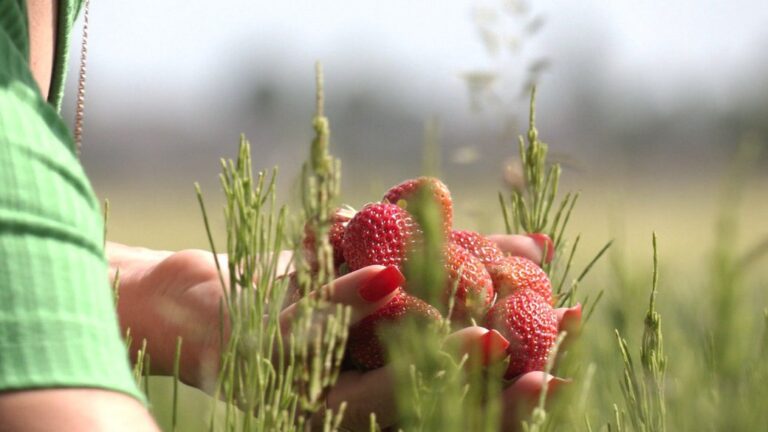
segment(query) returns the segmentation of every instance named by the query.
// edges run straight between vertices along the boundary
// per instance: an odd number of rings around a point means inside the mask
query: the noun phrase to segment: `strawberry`
[[[419,191],[426,187],[440,208],[444,230],[446,237],[450,234],[453,218],[453,207],[450,192],[445,184],[437,178],[431,177],[419,177],[419,178],[407,180],[389,189],[383,197],[382,201],[400,205],[405,208],[415,199],[419,196]]]
[[[451,293],[455,286],[455,303],[452,318],[461,321],[473,316],[480,315],[487,310],[494,298],[494,290],[491,278],[481,261],[466,249],[454,243],[449,243],[446,248],[444,255],[447,280],[446,294]]]
[[[388,266],[394,265],[402,269],[407,252],[417,242],[421,231],[412,216],[404,209],[394,204],[388,203],[372,203],[367,205],[356,214],[347,224],[342,243],[343,255],[350,271],[354,271],[363,267],[376,264]]]
[[[344,261],[342,243],[347,220],[343,222],[339,221],[333,222],[329,230],[329,241],[333,250],[334,262],[334,267],[338,268]]]
[[[553,346],[558,334],[558,323],[556,313],[548,301],[533,291],[524,289],[516,291],[495,304],[487,314],[485,323],[486,327],[498,330],[511,343],[507,349],[510,354],[510,362],[504,377],[509,379],[527,372],[544,370],[549,352]]]
[[[381,336],[382,329],[386,327],[396,325],[398,321],[408,317],[415,319],[426,325],[439,322],[441,317],[437,309],[417,298],[406,293],[401,290],[392,300],[374,313],[364,318],[350,328],[347,344],[347,354],[354,365],[363,370],[372,370],[383,366],[386,362],[386,358],[384,346]]]
[[[520,290],[529,290],[535,292],[541,296],[551,304],[552,300],[552,296],[551,283],[545,272],[536,264],[527,258],[514,256],[507,256],[497,263],[488,266],[488,271],[493,281],[493,285],[501,298]]]
[[[463,247],[487,266],[498,262],[504,258],[504,254],[495,243],[478,233],[472,231],[452,230],[451,233],[450,241]]]
[[[331,225],[328,232],[330,244],[333,250],[334,262],[334,267],[337,271],[344,261],[342,249],[342,241],[346,225],[356,212],[351,207],[337,208],[331,216]],[[317,258],[315,255],[315,234],[306,224],[304,230],[303,249],[304,255],[313,270],[317,271]]]

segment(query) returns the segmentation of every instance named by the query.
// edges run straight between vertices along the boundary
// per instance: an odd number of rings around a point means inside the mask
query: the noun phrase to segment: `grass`
[[[750,162],[756,158],[748,147],[738,157],[715,205],[709,184],[693,190],[693,200],[674,200],[680,190],[638,193],[625,201],[623,211],[609,210],[606,202],[618,191],[609,187],[585,188],[570,219],[567,212],[577,195],[564,195],[563,201],[556,201],[559,170],[545,165],[546,146],[542,153],[530,154],[529,193],[501,198],[508,215],[507,222],[495,210],[496,228],[548,230],[559,246],[560,265],[553,268],[562,279],[567,301],[602,298],[577,343],[554,371],[574,380],[557,405],[541,407],[525,426],[529,430],[759,430],[767,423],[768,383],[768,299],[765,294],[768,272],[764,270],[766,227],[759,215],[768,213],[768,205],[760,197],[766,185],[750,183]],[[253,320],[251,316],[276,316],[281,296],[272,261],[263,258],[287,241],[287,211],[275,205],[274,182],[266,173],[253,177],[247,146],[244,142],[238,159],[223,165],[226,242],[229,255],[229,286],[254,288],[230,291],[227,304],[233,328],[215,400],[166,378],[147,377],[140,367],[136,371],[165,430],[301,430],[312,413],[321,410],[320,396],[336,377],[345,336],[345,310],[338,309],[324,339],[300,330],[291,341],[282,341],[274,321]],[[501,407],[487,396],[499,390],[476,375],[463,374],[462,364],[441,353],[440,328],[430,337],[414,337],[418,330],[405,331],[397,337],[395,370],[404,430],[496,430],[495,418]],[[303,177],[302,217],[321,233],[327,229],[328,216],[338,194],[338,165],[329,154],[328,123],[323,114],[321,92],[314,124],[317,134]],[[329,281],[328,243],[320,241],[317,252],[324,270],[315,278],[307,274],[302,283],[306,292]],[[113,197],[110,233],[121,241],[121,229]],[[285,362],[271,362],[275,344],[291,354]],[[308,305],[301,322],[307,324],[322,303]],[[472,220],[458,208],[457,224],[472,228]],[[343,413],[328,413],[325,429],[332,429]],[[587,268],[601,255],[605,256],[588,276],[575,270]],[[412,277],[434,280],[423,265]],[[603,239],[616,237],[615,246],[607,251]],[[485,208],[496,207],[494,195],[488,195]],[[538,132],[527,135],[529,145],[538,141]],[[562,216],[547,220],[546,208]],[[221,244],[222,236],[212,234],[209,242]],[[209,233],[222,224],[212,219]],[[744,230],[749,234],[747,241],[738,238]],[[751,206],[744,213],[742,205],[745,199]],[[572,254],[576,244],[584,254]],[[704,218],[700,208],[709,207]],[[569,243],[563,231],[574,239]]]

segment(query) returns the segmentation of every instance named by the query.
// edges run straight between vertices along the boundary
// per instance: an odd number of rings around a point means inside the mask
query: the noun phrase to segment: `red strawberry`
[[[451,233],[450,241],[463,247],[473,255],[478,258],[485,265],[493,264],[498,262],[504,258],[504,254],[495,243],[478,233],[472,231],[456,230],[452,230]]]
[[[331,247],[332,245],[334,260],[334,265],[337,269],[344,261],[342,243],[345,230],[345,226],[348,221],[341,222],[337,221],[333,222],[329,230],[329,240]]]
[[[523,257],[509,256],[496,263],[488,266],[488,271],[493,281],[493,285],[500,297],[504,297],[520,290],[529,290],[538,294],[551,303],[552,299],[551,283],[545,272],[536,264],[532,261]]]
[[[549,352],[553,346],[558,334],[558,323],[556,314],[549,302],[536,293],[529,290],[519,290],[498,302],[491,308],[486,317],[486,326],[500,332],[511,343],[507,349],[510,354],[510,363],[504,377],[508,379],[527,372],[544,370]]]
[[[411,201],[419,196],[419,191],[426,186],[441,210],[444,229],[446,237],[449,235],[452,225],[453,217],[453,207],[450,192],[445,184],[437,178],[431,177],[419,177],[419,178],[407,180],[389,189],[383,198],[383,201],[395,204],[402,205],[406,208]]]
[[[425,325],[438,322],[441,318],[440,314],[435,308],[423,301],[400,290],[391,301],[374,313],[364,318],[356,324],[350,327],[347,345],[347,352],[353,364],[363,370],[372,370],[383,366],[386,362],[385,351],[380,331],[386,326],[392,326],[407,316],[424,323]]]
[[[494,290],[491,278],[481,261],[464,248],[454,243],[450,243],[446,248],[445,255],[445,266],[447,281],[446,294],[450,293],[456,287],[454,311],[451,318],[462,321],[472,316],[482,315],[490,305],[494,297]]]
[[[342,244],[343,254],[350,271],[354,271],[363,267],[376,264],[388,266],[394,265],[402,269],[407,252],[417,241],[420,235],[420,230],[414,219],[406,210],[394,204],[386,203],[372,203],[367,205],[352,218],[347,225]]]
[[[342,246],[342,242],[346,224],[353,217],[355,213],[351,207],[337,208],[331,216],[331,224],[328,235],[330,244],[333,250],[334,258],[334,269],[338,269],[344,261]],[[303,249],[304,255],[313,270],[317,270],[317,258],[315,255],[315,233],[310,230],[306,224],[304,230]]]

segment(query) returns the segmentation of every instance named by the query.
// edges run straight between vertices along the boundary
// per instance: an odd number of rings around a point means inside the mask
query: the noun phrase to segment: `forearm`
[[[25,432],[50,431],[54,430],[64,432],[73,431],[158,431],[158,428],[144,406],[135,399],[120,393],[99,389],[74,388],[70,389],[45,389],[0,393],[0,432],[25,431]]]

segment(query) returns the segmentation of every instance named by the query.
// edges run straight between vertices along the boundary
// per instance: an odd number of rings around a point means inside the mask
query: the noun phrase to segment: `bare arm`
[[[36,390],[0,393],[0,416],[3,420],[0,424],[0,432],[24,431],[28,432],[59,431],[63,432],[76,431],[155,431],[159,430],[145,408],[136,399],[116,392],[98,389],[42,389]]]

